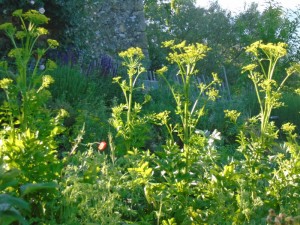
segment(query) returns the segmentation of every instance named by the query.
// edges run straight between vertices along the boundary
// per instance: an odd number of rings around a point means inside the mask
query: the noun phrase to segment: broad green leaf
[[[14,208],[22,209],[28,211],[30,210],[29,204],[25,201],[22,199],[15,197],[12,196],[7,194],[1,194],[0,197],[0,211],[4,210],[6,208],[3,206],[9,206],[9,208],[16,207]]]
[[[23,196],[37,192],[45,190],[49,190],[57,188],[57,184],[54,182],[48,182],[50,183],[45,183],[29,184],[23,185],[21,186],[21,190],[22,196]]]

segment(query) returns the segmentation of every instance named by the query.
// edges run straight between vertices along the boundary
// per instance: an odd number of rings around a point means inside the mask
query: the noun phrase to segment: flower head
[[[50,39],[47,40],[47,41],[50,48],[54,49],[58,47],[59,45],[59,44],[56,40]]]
[[[42,78],[43,82],[42,80],[42,86],[45,88],[49,87],[50,84],[54,83],[54,79],[49,75],[44,75]]]
[[[295,131],[296,127],[294,124],[288,122],[288,123],[283,124],[281,128],[284,132],[289,133],[293,133]]]
[[[236,110],[224,110],[225,116],[225,118],[229,118],[231,122],[236,123],[237,120],[241,113]]]
[[[156,70],[156,73],[160,75],[161,75],[167,71],[169,69],[165,66],[164,66],[160,69]]]
[[[13,80],[11,79],[5,78],[1,80],[0,81],[0,88],[4,89],[8,89],[8,88],[13,82]]]
[[[40,7],[38,11],[42,14],[46,13],[45,12],[45,10],[42,6],[41,9]]]

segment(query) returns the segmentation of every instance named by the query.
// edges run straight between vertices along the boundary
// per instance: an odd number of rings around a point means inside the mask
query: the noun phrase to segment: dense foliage
[[[140,48],[133,47],[119,53],[121,64],[116,77],[109,76],[105,67],[88,70],[71,60],[66,64],[58,61],[58,66],[50,58],[49,51],[55,52],[60,43],[48,36],[47,24],[53,21],[64,21],[61,25],[75,21],[76,13],[68,21],[63,16],[56,15],[50,22],[42,10],[26,10],[29,6],[22,1],[17,4],[25,10],[13,10],[15,5],[10,4],[7,10],[11,10],[13,19],[0,25],[1,38],[6,42],[1,46],[0,77],[1,96],[0,119],[0,224],[164,224],[300,224],[300,186],[299,103],[299,80],[300,68],[296,29],[299,24],[296,16],[293,22],[283,16],[281,7],[271,2],[264,12],[259,12],[254,4],[245,11],[235,16],[219,7],[217,3],[212,3],[209,9],[197,8],[192,0],[177,0],[167,1],[145,0],[145,9],[148,25],[149,53],[156,79],[153,86],[142,79],[146,69],[145,56]],[[35,1],[33,5],[43,7],[49,6],[55,1]],[[72,43],[79,48],[80,37]],[[77,4],[66,1],[72,9]],[[76,29],[85,27],[83,21]],[[290,119],[287,111],[294,114]],[[67,37],[58,33],[58,38]],[[11,2],[3,0],[0,4]]]

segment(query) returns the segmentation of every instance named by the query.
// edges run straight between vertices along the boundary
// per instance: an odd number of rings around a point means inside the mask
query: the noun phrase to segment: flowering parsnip
[[[110,121],[112,125],[117,131],[117,136],[123,138],[123,149],[127,152],[133,147],[141,147],[144,145],[144,141],[148,138],[147,132],[146,119],[141,117],[138,115],[142,108],[142,104],[135,102],[133,104],[133,94],[135,90],[139,89],[143,89],[144,86],[136,87],[137,81],[140,76],[145,70],[141,62],[141,60],[145,57],[141,49],[137,47],[132,47],[127,50],[120,53],[119,55],[123,60],[122,64],[127,70],[128,79],[122,79],[121,76],[113,78],[113,81],[118,84],[121,88],[125,99],[125,104],[120,104],[119,106],[113,107],[112,119]],[[144,103],[148,102],[150,100],[150,96],[146,95]],[[123,120],[123,113],[126,112],[126,121]]]
[[[181,120],[181,124],[178,127],[178,135],[183,143],[183,151],[186,163],[186,174],[191,163],[190,160],[190,153],[191,138],[195,133],[196,127],[201,117],[204,113],[205,105],[200,107],[198,106],[200,99],[203,95],[206,95],[208,100],[215,100],[218,96],[218,90],[214,88],[214,85],[221,84],[217,74],[213,73],[212,76],[213,80],[208,84],[201,83],[198,87],[199,91],[198,96],[194,99],[191,98],[191,87],[192,83],[191,78],[198,73],[196,66],[197,62],[204,58],[210,49],[208,46],[199,43],[187,45],[185,41],[184,41],[176,45],[174,40],[163,42],[163,46],[172,49],[167,58],[171,64],[176,64],[179,70],[178,73],[183,84],[181,90],[176,90],[169,82],[163,74],[167,70],[164,67],[157,71],[164,79],[168,85],[172,93],[177,106],[176,111]]]
[[[246,48],[246,52],[250,53],[254,58],[254,63],[248,65],[242,68],[242,72],[249,72],[249,77],[253,83],[256,91],[256,95],[260,106],[260,112],[261,134],[267,133],[266,132],[269,121],[271,115],[272,109],[277,108],[283,105],[283,104],[280,100],[282,94],[281,90],[286,81],[297,69],[300,65],[294,65],[285,71],[287,71],[286,76],[278,83],[274,78],[275,68],[279,59],[283,57],[287,54],[287,44],[283,43],[279,43],[275,44],[271,43],[265,44],[261,41],[257,41]]]
[[[10,167],[18,168],[23,173],[19,181],[34,182],[43,182],[55,179],[59,174],[60,161],[57,158],[56,151],[57,147],[56,136],[62,133],[64,129],[61,125],[66,113],[59,112],[57,116],[53,118],[53,113],[45,107],[51,95],[48,88],[55,80],[47,73],[57,67],[52,60],[47,60],[45,64],[40,63],[42,58],[48,49],[58,47],[58,41],[48,39],[48,47],[44,48],[38,47],[40,37],[48,34],[47,30],[40,25],[48,23],[49,18],[35,10],[30,10],[24,13],[21,9],[13,12],[13,16],[19,19],[19,28],[11,23],[5,23],[0,25],[0,31],[3,31],[10,40],[13,47],[7,55],[15,62],[9,65],[7,62],[0,62],[0,74],[8,77],[0,80],[0,86],[6,94],[6,98],[1,106],[1,120],[9,121],[4,124],[5,129],[1,130],[0,135],[0,139],[3,144],[0,151],[0,158],[6,158],[4,162]]]

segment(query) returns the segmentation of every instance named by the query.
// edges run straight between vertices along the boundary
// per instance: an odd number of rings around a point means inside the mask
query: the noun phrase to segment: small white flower
[[[196,181],[192,181],[190,184],[190,185],[195,186],[198,184]]]
[[[201,132],[201,130],[197,129],[195,131],[196,134],[200,134]]]
[[[44,70],[45,69],[45,65],[41,64],[39,67],[40,70]]]
[[[40,7],[38,11],[42,14],[46,13],[45,12],[45,10],[42,6],[41,9]]]
[[[32,5],[36,4],[35,3],[35,1],[31,0],[30,3]]]
[[[219,132],[215,129],[211,135],[212,138],[217,140],[221,140],[221,133]]]
[[[209,146],[212,146],[214,142],[214,139],[213,138],[209,138],[208,143]]]

